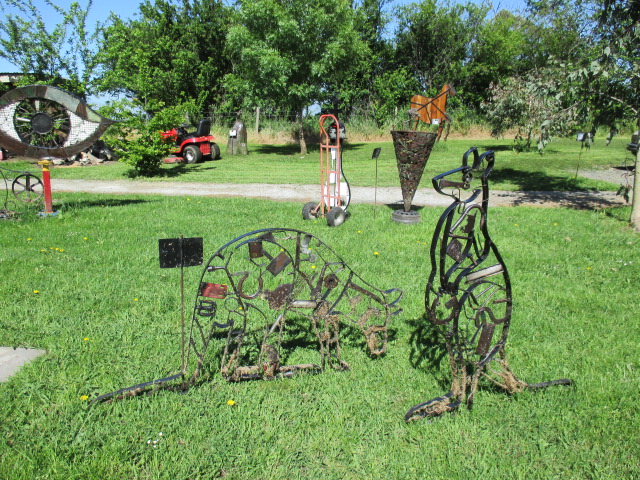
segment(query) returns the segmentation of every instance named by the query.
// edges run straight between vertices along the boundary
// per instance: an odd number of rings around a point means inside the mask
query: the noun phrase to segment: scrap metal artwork
[[[446,112],[446,104],[448,97],[457,94],[452,85],[446,83],[434,98],[425,97],[421,95],[415,95],[411,97],[409,114],[414,117],[414,123],[413,130],[417,129],[419,121],[429,125],[438,125],[437,136],[437,140],[440,140],[445,124],[447,129],[445,141],[450,128],[451,120],[450,116]]]
[[[299,230],[280,228],[268,228],[247,233],[230,241],[213,254],[207,263],[198,284],[191,325],[185,338],[188,343],[186,356],[181,372],[166,378],[136,385],[97,397],[94,402],[129,396],[159,388],[166,388],[169,382],[180,379],[180,384],[169,388],[185,389],[213,373],[211,365],[219,364],[222,375],[228,382],[291,376],[300,371],[318,373],[328,367],[339,370],[347,369],[348,365],[341,357],[341,341],[345,335],[361,334],[363,341],[372,357],[379,357],[387,351],[388,327],[391,317],[401,311],[397,305],[403,295],[399,289],[380,290],[357,275],[329,246],[313,235]]]
[[[416,223],[420,221],[419,213],[410,209],[412,202],[431,152],[436,140],[437,134],[429,132],[415,131],[391,131],[393,140],[404,206],[403,210],[395,210],[392,216],[393,220],[400,223]]]
[[[425,292],[425,305],[427,318],[444,337],[453,378],[450,390],[443,395],[412,407],[405,416],[406,422],[425,417],[434,417],[455,410],[464,402],[471,409],[480,379],[485,378],[510,394],[527,389],[543,388],[552,385],[568,385],[572,382],[566,378],[537,384],[529,384],[517,378],[512,372],[506,359],[505,348],[512,315],[512,293],[509,275],[504,261],[488,232],[487,217],[489,198],[488,178],[494,166],[494,153],[489,151],[480,155],[474,147],[464,154],[461,167],[441,174],[431,179],[437,192],[451,197],[453,201],[440,217],[434,233],[430,249],[431,271]],[[474,176],[480,174],[480,186],[470,191]],[[473,165],[468,165],[468,158],[473,153]],[[470,192],[462,199],[463,192]]]
[[[0,166],[0,176],[4,184],[3,197],[0,203],[0,219],[4,219],[9,218],[14,215],[18,203],[31,204],[38,202],[42,198],[44,189],[42,182],[38,176],[28,171],[23,171],[13,170]]]
[[[15,154],[35,158],[53,157],[58,158],[69,158],[81,152],[94,143],[113,122],[93,111],[86,102],[59,88],[45,85],[31,85],[11,90],[0,97],[0,145]]]

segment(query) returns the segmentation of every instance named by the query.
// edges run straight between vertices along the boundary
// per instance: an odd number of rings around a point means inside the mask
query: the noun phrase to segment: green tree
[[[180,2],[161,0],[146,0],[139,6],[140,12],[137,19],[124,21],[115,15],[111,16],[100,41],[100,52],[97,58],[100,64],[100,74],[96,82],[99,91],[137,99],[147,112],[153,113],[167,106],[177,105],[192,99],[202,114],[221,102],[223,96],[222,79],[229,70],[230,64],[225,54],[225,40],[230,11],[220,0],[184,0]]]
[[[367,60],[370,56],[369,48],[354,27],[354,14],[347,0],[254,0],[240,1],[235,20],[227,35],[227,43],[234,70],[224,78],[229,99],[235,108],[258,106],[296,115],[298,128],[301,154],[306,154],[307,150],[302,123],[303,110],[316,103],[321,103],[340,96],[348,88],[348,81],[368,66]]]
[[[423,0],[422,2],[398,8],[398,26],[396,34],[396,44],[395,61],[397,66],[405,66],[413,69],[413,74],[420,85],[422,92],[407,92],[407,97],[417,93],[425,93],[429,95],[437,93],[443,84],[456,82],[464,76],[465,65],[469,58],[471,45],[475,38],[477,30],[484,20],[488,10],[486,5],[478,6],[470,2],[465,4],[451,4],[447,2],[439,5],[436,0]]]
[[[594,116],[599,123],[608,123],[615,126],[616,122],[627,120],[635,122],[640,131],[640,60],[640,3],[636,0],[604,0],[599,15],[599,23],[597,32],[603,46],[600,56],[592,61],[588,67],[578,72],[584,83],[583,91],[591,97]],[[640,149],[636,155],[632,205],[630,223],[636,231],[640,231],[640,175],[637,174],[640,163]]]
[[[501,10],[492,18],[487,20],[480,26],[476,39],[471,45],[470,60],[464,70],[464,88],[467,98],[476,109],[488,97],[490,85],[506,81],[508,78],[523,74],[531,66],[526,63],[525,52],[527,48],[527,38],[524,26],[527,21],[522,17],[505,10]]]
[[[93,2],[88,0],[85,7],[75,1],[66,9],[50,0],[46,0],[38,5],[32,0],[6,0],[0,8],[5,15],[4,19],[0,21],[0,56],[19,68],[26,74],[21,83],[31,83],[42,82],[58,84],[80,95],[91,94],[90,83],[95,71],[96,40],[102,28],[100,24],[89,27],[87,23],[87,17]],[[52,18],[60,18],[60,22],[51,28]]]
[[[184,118],[195,108],[193,101],[160,109],[155,115],[148,115],[135,100],[122,99],[111,102],[100,111],[118,121],[108,131],[104,138],[107,143],[113,148],[121,161],[133,167],[132,176],[153,176],[159,173],[163,158],[167,156],[173,147],[172,143],[163,139],[159,133],[184,122]]]
[[[565,103],[568,99],[563,94],[564,88],[562,70],[557,66],[533,70],[521,76],[517,75],[491,85],[489,98],[482,105],[486,113],[486,117],[492,129],[492,135],[500,136],[508,130],[516,130],[514,149],[521,151],[531,149],[533,142],[541,154],[553,134],[567,134],[576,124],[577,103]]]

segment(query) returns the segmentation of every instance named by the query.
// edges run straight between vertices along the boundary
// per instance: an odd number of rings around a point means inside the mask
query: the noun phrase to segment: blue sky
[[[134,18],[136,13],[138,12],[139,0],[94,0],[88,20],[90,26],[99,20],[103,20],[107,18],[112,11],[123,19]],[[505,10],[516,11],[523,10],[525,4],[524,0],[493,0],[493,7],[494,11]],[[0,72],[16,72],[20,70],[4,59],[0,59]],[[389,6],[394,6],[412,3],[410,0],[392,0]],[[64,8],[68,7],[72,0],[54,0],[54,2]],[[53,13],[51,16],[51,26],[57,24],[59,20]],[[33,0],[35,5],[42,4],[43,8],[46,4],[44,0]],[[3,20],[5,16],[3,9],[8,7],[2,6],[0,9],[0,16]],[[85,5],[87,0],[80,0],[81,5]]]

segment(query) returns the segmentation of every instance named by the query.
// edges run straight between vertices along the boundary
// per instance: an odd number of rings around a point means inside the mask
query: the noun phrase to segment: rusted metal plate
[[[199,294],[201,296],[218,299],[224,299],[226,296],[228,288],[228,285],[224,284],[217,284],[202,282]]]
[[[288,256],[285,252],[281,252],[280,254],[273,259],[267,267],[266,270],[270,272],[274,276],[276,276],[284,270],[292,261],[289,255]]]

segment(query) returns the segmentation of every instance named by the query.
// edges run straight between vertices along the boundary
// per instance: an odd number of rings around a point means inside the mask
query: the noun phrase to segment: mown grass
[[[580,170],[601,169],[633,164],[630,154],[624,148],[627,142],[626,138],[615,138],[608,147],[603,140],[596,141],[590,150],[582,149],[574,139],[557,139],[548,145],[543,156],[535,152],[517,153],[512,150],[512,140],[477,140],[453,139],[436,144],[423,174],[422,186],[430,186],[428,179],[439,173],[458,166],[463,153],[474,145],[481,150],[494,149],[496,153],[496,167],[493,177],[493,188],[499,190],[569,191],[582,190],[616,190],[620,185],[590,179],[580,176]],[[231,156],[225,154],[223,145],[222,159],[194,165],[163,165],[160,175],[145,180],[152,181],[171,181],[223,183],[312,184],[319,183],[319,154],[317,145],[310,145],[308,156],[300,157],[298,145],[273,145],[251,144],[249,156]],[[376,163],[371,157],[374,147],[382,147],[378,162],[377,185],[382,186],[398,186],[399,182],[393,145],[389,135],[389,141],[380,143],[346,143],[343,151],[344,173],[352,186],[374,186],[376,182]],[[62,167],[53,169],[52,178],[63,178],[109,180],[131,178],[132,168],[123,163],[112,163],[107,165],[91,167]],[[27,162],[2,163],[10,168],[38,169]]]
[[[0,479],[300,479],[425,479],[430,478],[615,479],[640,477],[640,409],[636,398],[640,379],[637,281],[640,271],[640,238],[627,227],[628,208],[597,212],[562,209],[496,208],[489,213],[489,228],[511,272],[515,307],[507,351],[513,371],[530,383],[568,376],[576,385],[508,396],[486,387],[478,393],[474,409],[434,421],[405,424],[402,417],[410,406],[446,392],[450,375],[446,363],[430,362],[434,347],[424,339],[423,298],[428,269],[428,246],[440,209],[422,208],[423,223],[411,227],[390,222],[391,210],[379,207],[374,221],[372,205],[352,205],[350,219],[339,228],[329,229],[324,221],[303,222],[298,204],[236,199],[55,194],[56,218],[40,219],[30,213],[0,224],[0,345],[44,348],[49,353],[26,366],[0,388]],[[180,367],[179,271],[158,268],[158,238],[203,236],[206,258],[226,242],[247,231],[272,226],[307,229],[334,248],[363,278],[382,288],[398,287],[404,290],[403,313],[394,319],[388,355],[378,360],[368,358],[360,342],[346,339],[342,356],[352,370],[261,382],[230,384],[217,375],[182,394],[168,391],[109,404],[87,405],[97,395],[176,372]],[[187,301],[193,300],[201,269],[185,268]]]

